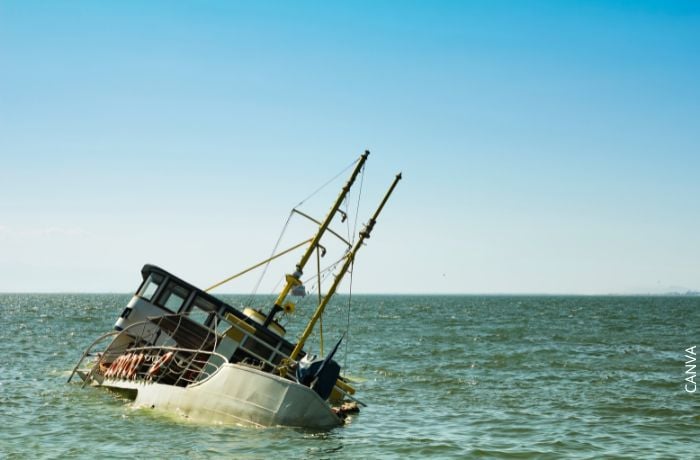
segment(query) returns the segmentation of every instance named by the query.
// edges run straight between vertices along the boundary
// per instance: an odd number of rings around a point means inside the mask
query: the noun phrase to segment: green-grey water
[[[685,349],[700,343],[700,297],[354,296],[347,357],[338,358],[359,383],[357,396],[369,405],[345,426],[322,432],[290,428],[254,428],[200,424],[145,409],[133,409],[128,402],[109,392],[64,382],[83,349],[99,334],[109,330],[130,295],[0,294],[0,457],[15,458],[270,458],[275,457],[296,458],[699,458],[700,452],[700,391],[693,394],[685,391]],[[326,315],[327,343],[334,342],[333,327],[347,323],[345,298],[340,297]],[[230,295],[226,299],[236,306],[240,299]]]

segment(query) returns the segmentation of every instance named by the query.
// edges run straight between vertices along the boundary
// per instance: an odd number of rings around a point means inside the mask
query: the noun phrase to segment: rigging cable
[[[327,186],[348,170],[356,163],[360,160],[355,160],[350,164],[338,173],[332,178],[322,185],[308,196],[298,203],[294,208],[296,208],[300,206],[309,199],[318,193]],[[364,171],[364,166],[363,169]]]
[[[256,283],[250,296],[247,303],[252,306],[252,302],[269,267],[271,261],[268,261]],[[290,221],[294,211],[290,211],[282,230],[275,244],[271,253],[271,256],[275,254],[285,233]]]
[[[365,171],[364,166],[361,173],[360,181],[360,185],[358,191],[358,195],[356,209],[355,214],[354,225],[351,243],[355,244],[354,243],[355,237],[357,233],[357,226],[359,218],[359,211],[361,198],[363,187]]]
[[[316,248],[317,258],[317,271],[318,293],[318,305],[320,306],[322,302],[321,279],[320,253],[320,248],[318,247]],[[320,351],[321,356],[322,358],[324,353],[323,338],[323,314],[320,315],[319,322]]]
[[[350,269],[349,295],[348,298],[347,321],[345,336],[346,336],[345,345],[344,361],[343,368],[345,377],[347,374],[347,367],[348,345],[350,338],[350,320],[352,296],[352,290],[354,267],[354,257],[351,262]],[[351,242],[354,246],[357,225],[359,218],[359,209],[363,186],[365,169],[363,167],[360,179],[360,186],[358,192],[358,196],[354,220],[354,226]]]
[[[322,185],[292,208],[275,245],[271,254],[271,256],[275,254],[285,232],[288,226],[295,209],[318,193],[331,183],[336,180],[339,176],[343,174],[360,160],[359,159],[352,162],[333,177]],[[265,266],[258,280],[255,285],[247,303],[251,305],[257,293],[263,279],[269,267],[270,263],[268,262]],[[364,174],[364,166],[362,169]]]
[[[308,287],[307,290],[307,295],[299,299],[296,303],[297,310],[302,311],[304,307],[317,291],[320,288],[317,280],[317,275],[315,274],[304,280],[301,283]],[[335,270],[340,262],[344,261],[344,256],[342,256],[321,270],[320,269],[321,278],[321,282],[325,281]],[[276,285],[270,293],[273,294],[284,279],[282,276]]]

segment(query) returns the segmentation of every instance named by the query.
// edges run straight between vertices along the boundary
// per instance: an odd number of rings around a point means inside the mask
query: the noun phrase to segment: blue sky
[[[0,291],[128,292],[136,288],[142,263],[155,263],[203,287],[268,256],[291,207],[369,148],[360,219],[365,220],[398,170],[405,176],[358,260],[353,289],[360,292],[519,293],[626,293],[700,289],[700,4],[693,2],[565,1],[561,2],[157,2],[0,2]],[[320,218],[336,192],[334,188],[310,209]],[[257,278],[251,277],[221,291],[249,292]],[[291,268],[296,257],[282,262],[275,276]]]

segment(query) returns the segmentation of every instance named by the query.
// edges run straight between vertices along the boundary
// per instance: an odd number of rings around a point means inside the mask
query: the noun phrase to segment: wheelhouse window
[[[191,319],[196,322],[205,326],[207,322],[210,314],[200,309],[195,307],[190,311],[189,315],[190,319]]]
[[[192,307],[189,312],[189,317],[196,322],[205,326],[209,326],[212,318],[212,314],[215,313],[217,307],[212,303],[200,297],[196,297],[193,303]]]
[[[137,294],[140,297],[148,301],[151,301],[158,288],[162,283],[164,278],[162,275],[151,273],[143,284],[140,290]]]
[[[183,305],[189,295],[189,291],[183,287],[178,285],[171,281],[166,288],[164,292],[160,297],[158,304],[174,312],[179,310]]]

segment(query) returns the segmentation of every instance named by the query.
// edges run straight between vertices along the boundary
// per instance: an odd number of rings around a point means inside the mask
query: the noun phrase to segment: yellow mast
[[[351,250],[345,257],[345,261],[329,290],[309,321],[300,339],[292,352],[289,356],[290,360],[295,360],[312,331],[316,323],[323,313],[327,304],[339,285],[350,266],[357,252],[363,244],[364,240],[369,238],[378,216],[402,176],[400,172],[395,178],[392,184],[374,214],[361,232],[357,241]]]
[[[283,309],[282,305],[292,288],[301,284],[300,278],[303,273],[303,269],[338,210],[362,168],[370,152],[366,150],[360,157],[350,177],[324,220],[321,224],[318,231],[312,240],[309,246],[296,266],[296,271],[292,274],[285,275],[286,283],[282,291],[281,291],[265,321],[264,326],[268,326],[273,321],[276,314]]]

